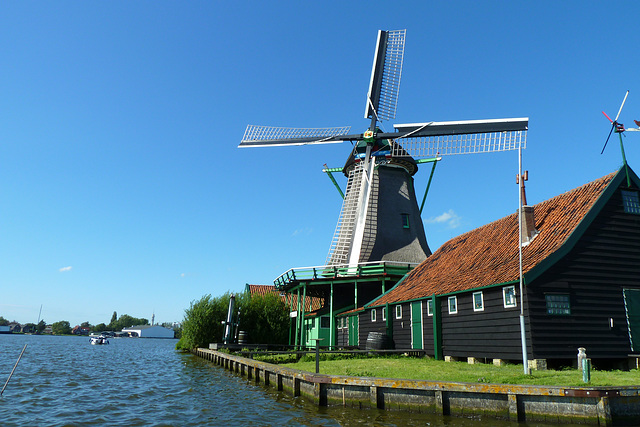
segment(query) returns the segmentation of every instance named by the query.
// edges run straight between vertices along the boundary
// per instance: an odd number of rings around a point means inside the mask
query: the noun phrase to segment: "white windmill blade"
[[[378,36],[365,110],[365,118],[375,118],[380,121],[395,118],[403,61],[406,30],[394,30],[392,31],[379,31]]]
[[[629,94],[629,90],[627,90],[627,91],[621,105],[619,110],[614,121],[614,122],[618,122],[617,121],[626,101],[627,98]]]
[[[350,126],[322,128],[301,128],[279,127],[262,126],[248,125],[239,147],[283,146],[288,145],[302,145],[313,144],[336,143],[351,139],[357,136],[349,136]]]
[[[395,138],[398,144],[393,144],[392,157],[411,156],[415,158],[445,155],[466,154],[514,150],[520,148],[526,148],[526,139],[528,127],[528,118],[513,118],[511,119],[480,120],[418,123],[393,125],[401,136]]]

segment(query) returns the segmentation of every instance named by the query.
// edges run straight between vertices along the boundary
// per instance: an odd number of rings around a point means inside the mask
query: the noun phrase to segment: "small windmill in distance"
[[[611,122],[612,126],[608,136],[602,149],[601,152],[602,155],[613,132],[618,133],[620,141],[620,147],[622,156],[623,164],[625,168],[627,177],[627,185],[631,187],[631,185],[626,158],[623,141],[622,137],[623,137],[625,131],[640,131],[640,121],[634,120],[634,121],[638,128],[633,128],[625,129],[624,125],[618,122],[618,119],[625,104],[629,94],[629,90],[627,90],[615,119],[613,121],[603,110],[602,112],[609,121]]]
[[[369,126],[363,133],[351,134],[349,126],[324,128],[291,128],[248,125],[239,147],[259,147],[334,143],[351,141],[354,145],[342,171],[348,179],[342,208],[327,259],[326,265],[355,265],[366,262],[391,261],[419,263],[431,254],[426,238],[414,190],[413,176],[419,168],[416,158],[436,160],[439,156],[513,150],[525,147],[529,118],[412,123],[394,125],[395,132],[383,132],[378,127],[378,122],[395,118],[404,51],[406,30],[378,31],[370,84],[366,99],[365,119],[370,119]]]

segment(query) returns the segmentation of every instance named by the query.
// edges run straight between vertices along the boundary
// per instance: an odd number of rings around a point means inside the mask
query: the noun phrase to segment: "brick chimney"
[[[522,223],[520,228],[521,232],[521,241],[523,246],[528,245],[538,233],[535,227],[534,209],[533,206],[528,206],[526,196],[525,186],[524,182],[528,180],[528,171],[525,171],[522,177],[518,176],[516,180],[520,187],[521,191],[522,207],[521,219]]]
[[[523,246],[528,245],[534,238],[539,232],[535,229],[534,206],[522,206],[521,221],[522,221],[521,232],[521,239]]]

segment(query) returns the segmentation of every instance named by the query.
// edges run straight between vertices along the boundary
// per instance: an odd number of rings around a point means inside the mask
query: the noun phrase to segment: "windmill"
[[[618,122],[619,117],[629,94],[629,90],[627,90],[615,119],[613,121],[603,110],[602,112],[609,121],[611,122],[612,126],[601,152],[602,155],[613,132],[618,133],[620,141],[620,146],[623,163],[626,171],[627,179],[627,185],[631,187],[631,183],[628,171],[628,167],[622,138],[625,131],[640,131],[640,122],[635,120],[634,121],[638,128],[634,128],[626,129],[623,124]]]
[[[395,118],[404,52],[406,30],[379,31],[377,40],[364,117],[370,120],[368,129],[360,134],[350,134],[350,126],[323,128],[291,128],[248,125],[239,147],[261,147],[335,143],[350,141],[354,146],[342,171],[348,178],[342,208],[326,264],[353,266],[363,262],[382,261],[421,262],[431,253],[427,243],[413,185],[413,176],[417,171],[417,161],[436,160],[436,156],[514,150],[525,146],[529,118],[412,123],[394,125],[395,132],[384,132],[377,126],[381,121]]]

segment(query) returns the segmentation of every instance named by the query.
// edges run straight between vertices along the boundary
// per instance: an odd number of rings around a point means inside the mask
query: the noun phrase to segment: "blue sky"
[[[0,316],[21,322],[36,322],[41,303],[45,321],[108,322],[113,312],[163,321],[180,321],[190,302],[204,295],[242,291],[246,283],[268,284],[289,268],[324,264],[342,201],[321,168],[343,166],[351,145],[237,149],[247,124],[302,127],[351,126],[355,133],[369,125],[363,116],[377,29],[408,29],[396,120],[382,124],[390,131],[393,123],[521,117],[530,117],[529,143],[523,154],[524,168],[529,170],[527,197],[534,204],[616,170],[621,163],[618,138],[612,139],[604,155],[599,154],[610,127],[600,110],[615,116],[626,90],[631,91],[619,121],[628,126],[640,117],[640,35],[635,2],[446,2],[255,2],[150,2],[3,2],[0,15]],[[518,203],[516,152],[446,157],[438,166],[423,215],[428,241],[433,250],[454,236],[514,212]],[[626,133],[625,146],[630,166],[640,168],[640,133]],[[416,174],[416,189],[421,195],[428,178],[428,166]]]

